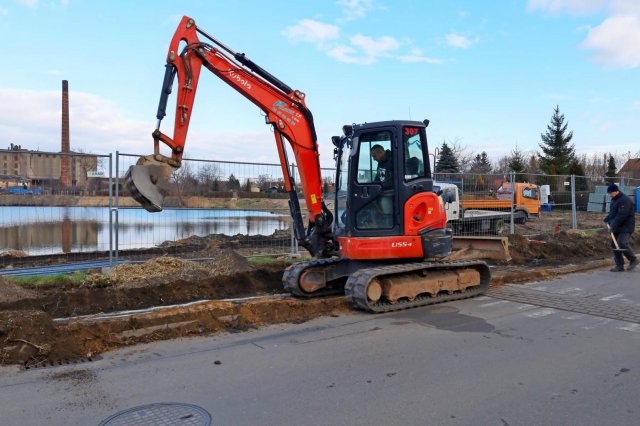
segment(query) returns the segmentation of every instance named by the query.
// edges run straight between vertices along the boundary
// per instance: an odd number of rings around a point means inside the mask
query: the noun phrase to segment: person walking
[[[630,238],[635,229],[635,213],[633,207],[633,203],[629,197],[620,191],[619,187],[615,184],[610,184],[607,189],[607,193],[611,198],[609,214],[605,217],[604,221],[609,227],[614,236],[617,241],[620,250],[614,250],[613,254],[616,265],[610,272],[619,272],[624,271],[624,256],[630,261],[626,271],[634,270],[639,262],[630,245]],[[612,249],[617,249],[612,238],[611,245]]]

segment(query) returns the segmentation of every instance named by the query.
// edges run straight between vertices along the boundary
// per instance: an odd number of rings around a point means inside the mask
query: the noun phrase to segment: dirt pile
[[[25,288],[10,281],[5,280],[0,276],[0,305],[8,303],[13,303],[25,299],[30,299],[36,297],[36,293],[33,291]]]
[[[564,262],[568,260],[585,259],[611,256],[611,252],[608,233],[602,231],[587,233],[583,231],[568,230],[552,234],[541,234],[528,237],[520,235],[515,235],[510,238],[510,251],[514,264],[526,264],[533,261]],[[637,234],[633,234],[632,245],[638,246],[640,238]]]
[[[216,302],[228,308],[199,312],[196,320],[181,321],[178,317],[178,326],[164,324],[161,317],[151,315],[151,319],[143,321],[132,317],[122,322],[117,322],[113,329],[98,323],[88,326],[81,321],[66,322],[63,318],[86,315],[99,316],[111,312],[181,304],[201,300],[217,300],[278,293],[284,292],[281,281],[283,264],[267,269],[254,269],[245,258],[231,250],[218,250],[204,263],[166,257],[162,257],[144,263],[121,265],[105,276],[95,274],[80,286],[48,286],[28,289],[12,282],[0,279],[0,364],[26,363],[31,366],[47,363],[85,358],[112,348],[144,341],[222,330],[229,331],[245,329],[262,324],[273,317],[275,322],[305,320],[320,314],[317,309],[305,308],[299,301],[277,307],[266,304],[257,311],[227,302]],[[166,308],[170,312],[183,308]]]
[[[0,286],[0,310],[40,310],[56,318],[152,307],[185,303],[197,300],[215,300],[285,292],[281,282],[284,265],[277,264],[267,268],[254,269],[245,258],[230,250],[219,250],[206,262],[196,262],[168,257],[162,257],[143,263],[119,265],[109,274],[92,274],[81,285],[45,286],[29,289],[8,281]]]
[[[268,324],[287,323],[301,323],[322,315],[336,315],[350,311],[350,307],[345,298],[338,297],[307,300],[280,297],[249,301],[244,303],[220,302],[204,302],[196,305],[170,308],[157,312],[149,312],[108,319],[87,318],[63,322],[54,322],[48,314],[38,311],[10,311],[0,312],[0,365],[13,364],[22,364],[29,368],[63,364],[90,359],[98,354],[114,348],[145,342],[216,332],[238,332]]]
[[[29,363],[36,365],[52,358],[59,360],[65,360],[76,359],[85,355],[80,346],[80,340],[56,326],[49,315],[40,311],[32,310],[30,311],[6,311],[0,312],[0,365],[6,364]]]
[[[219,234],[212,234],[204,237],[198,236],[193,236],[177,241],[165,241],[156,248],[163,253],[182,253],[181,257],[187,256],[200,258],[215,257],[221,249],[227,249],[237,251],[245,255],[251,255],[260,253],[261,249],[268,248],[269,252],[273,253],[273,247],[282,247],[284,253],[290,251],[291,233],[287,230],[277,230],[269,236],[259,235],[247,235],[239,234],[234,236],[230,236]]]
[[[205,262],[197,262],[168,256],[164,256],[141,263],[135,263],[119,265],[106,275],[95,275],[89,278],[89,284],[99,286],[104,284],[127,289],[156,286],[179,281],[197,281],[218,276],[250,271],[252,267],[245,258],[232,250],[226,249],[218,249],[210,253]]]
[[[163,256],[143,263],[127,264],[120,265],[116,267],[104,277],[106,280],[117,288],[137,288],[142,287],[155,286],[178,280],[193,280],[200,279],[207,276],[207,271],[198,263],[167,256]]]
[[[27,256],[27,253],[21,250],[9,249],[5,250],[0,251],[0,260],[5,259],[23,258]]]

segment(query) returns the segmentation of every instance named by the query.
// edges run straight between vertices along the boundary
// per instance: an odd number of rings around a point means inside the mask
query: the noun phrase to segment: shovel
[[[615,249],[611,249],[614,251],[624,252],[628,250],[626,249],[622,249],[620,248],[616,238],[609,225],[608,223],[607,226],[607,227],[610,233],[610,234],[615,246]]]

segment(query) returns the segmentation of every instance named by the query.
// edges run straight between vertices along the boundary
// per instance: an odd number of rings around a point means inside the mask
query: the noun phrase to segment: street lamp
[[[433,154],[430,153],[427,155],[432,156],[433,156],[433,163],[432,176],[435,172],[436,162],[439,152],[439,149],[440,148],[436,147]]]

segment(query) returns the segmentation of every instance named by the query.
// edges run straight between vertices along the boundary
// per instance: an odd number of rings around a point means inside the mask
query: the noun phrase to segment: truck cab
[[[529,183],[515,183],[514,204],[514,209],[517,211],[521,211],[526,212],[527,218],[534,217],[539,217],[541,206],[541,194],[540,187],[537,185]],[[504,182],[496,193],[496,198],[499,200],[511,200],[514,186],[511,182]]]
[[[476,209],[465,209],[461,203],[459,189],[455,184],[434,181],[433,186],[433,190],[442,200],[446,214],[448,227],[452,229],[454,235],[480,235],[484,234],[499,235],[503,233],[504,229],[504,222],[510,220],[510,213],[505,212]]]
[[[443,202],[448,222],[459,219],[462,215],[461,207],[460,203],[459,190],[457,186],[451,183],[439,182],[433,182],[433,192],[440,196]]]

